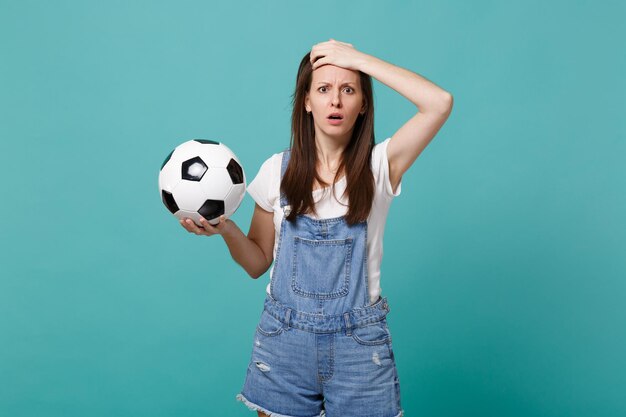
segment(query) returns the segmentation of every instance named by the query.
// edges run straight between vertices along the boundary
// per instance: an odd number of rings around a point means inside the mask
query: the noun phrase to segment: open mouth
[[[341,124],[343,119],[343,115],[340,113],[336,112],[331,114],[327,117],[329,124],[333,125],[337,125]]]
[[[340,118],[332,118],[330,117],[326,120],[332,125],[338,125],[342,123],[344,121]]]

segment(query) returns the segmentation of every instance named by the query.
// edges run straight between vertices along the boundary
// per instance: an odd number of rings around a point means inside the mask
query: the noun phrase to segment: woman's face
[[[313,70],[311,87],[305,98],[305,111],[310,111],[314,120],[316,136],[321,135],[349,140],[356,120],[360,112],[364,112],[363,95],[360,84],[359,72],[331,65],[324,65]],[[342,120],[333,120],[328,117],[334,113],[340,114]]]

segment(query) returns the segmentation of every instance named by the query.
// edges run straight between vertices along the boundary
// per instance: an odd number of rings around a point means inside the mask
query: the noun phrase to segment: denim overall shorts
[[[261,411],[272,417],[402,417],[399,381],[386,316],[389,311],[386,296],[371,304],[369,299],[367,273],[367,221],[350,226],[343,216],[329,219],[316,219],[300,214],[293,223],[282,219],[274,268],[270,286],[255,334],[251,358],[242,391],[235,397],[251,409]],[[289,148],[282,154],[281,179],[286,169],[290,154]],[[281,194],[281,207],[287,216],[289,208],[285,195]]]

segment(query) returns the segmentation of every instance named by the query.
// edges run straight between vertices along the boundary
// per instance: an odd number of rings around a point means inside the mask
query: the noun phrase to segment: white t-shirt
[[[375,182],[375,192],[372,207],[367,222],[368,253],[367,257],[368,265],[368,283],[371,303],[376,302],[381,293],[380,280],[380,269],[383,252],[383,235],[389,207],[393,198],[401,194],[401,182],[394,193],[389,178],[389,168],[386,150],[390,137],[382,142],[375,145],[372,152],[371,167]],[[263,163],[256,177],[247,187],[247,191],[259,206],[265,210],[274,213],[275,238],[273,255],[275,260],[280,232],[280,228],[284,215],[280,203],[280,189],[282,152],[274,154]],[[313,191],[313,198],[316,205],[317,217],[312,213],[306,213],[310,217],[320,219],[332,218],[342,216],[347,213],[347,193],[342,199],[342,194],[346,187],[346,178],[344,175],[335,185],[334,196],[331,190],[331,186]],[[270,271],[270,280],[273,273],[274,263]],[[265,292],[270,293],[269,282]]]

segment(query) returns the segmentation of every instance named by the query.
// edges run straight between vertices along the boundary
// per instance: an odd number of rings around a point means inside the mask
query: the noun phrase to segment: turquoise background
[[[289,145],[290,99],[300,58],[315,44],[332,38],[353,44],[359,50],[421,74],[454,94],[455,106],[447,123],[403,178],[402,194],[392,204],[386,230],[381,287],[391,306],[389,318],[406,416],[626,416],[626,209],[625,2],[545,1],[330,2],[256,1],[234,3],[190,1],[0,1],[0,172],[3,180],[0,225],[0,416],[254,416],[236,397],[243,383],[269,274],[254,281],[233,261],[221,237],[201,237],[187,233],[161,203],[157,187],[159,165],[175,145],[195,137],[224,141],[240,157],[250,183],[265,158]],[[375,80],[376,141],[387,139],[416,112],[415,107],[398,93]],[[254,204],[249,194],[232,219],[247,233]]]

